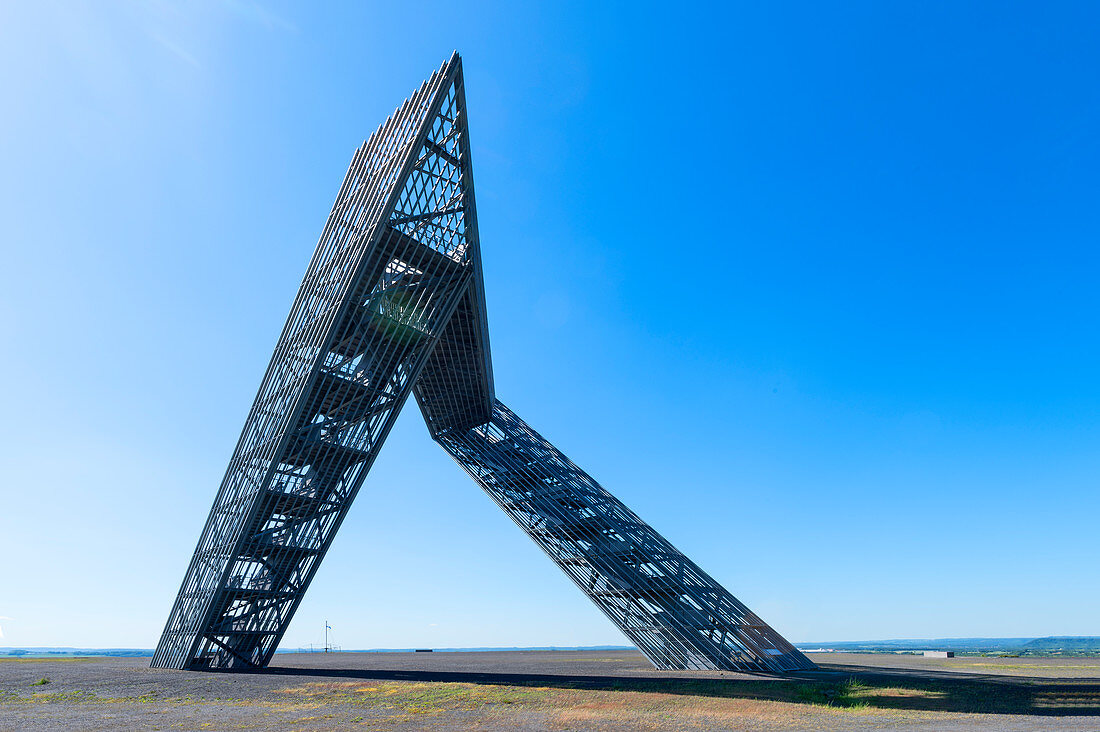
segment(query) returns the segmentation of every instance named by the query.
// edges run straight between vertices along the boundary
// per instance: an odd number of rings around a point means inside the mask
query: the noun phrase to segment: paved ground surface
[[[1100,730],[1100,659],[972,658],[936,659],[894,655],[814,654],[821,670],[786,676],[705,672],[658,672],[637,653],[624,651],[552,652],[329,654],[279,654],[272,668],[262,673],[177,672],[148,669],[148,659],[0,660],[0,730],[128,730],[132,729],[385,730],[546,730],[845,730],[896,729],[926,732],[945,730]]]

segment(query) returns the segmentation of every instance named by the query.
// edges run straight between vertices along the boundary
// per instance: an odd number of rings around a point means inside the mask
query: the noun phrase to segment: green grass
[[[33,686],[40,686],[45,685],[51,683],[51,680],[47,677],[43,677],[36,681],[31,684]]]
[[[839,684],[829,684],[801,685],[794,688],[794,697],[798,702],[846,709],[861,710],[870,708],[870,704],[865,697],[872,691],[869,686],[853,678]]]

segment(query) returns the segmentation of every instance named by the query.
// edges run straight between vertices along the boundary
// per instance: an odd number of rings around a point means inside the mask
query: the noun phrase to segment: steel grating
[[[267,665],[409,393],[414,393],[432,436],[659,668],[709,668],[783,671],[813,667],[798,651],[495,398],[481,267],[461,63],[457,52],[357,149],[262,381],[152,661],[154,667],[245,669]]]
[[[660,669],[741,669],[784,671],[808,668],[808,659],[499,401],[494,399],[493,415],[487,423],[442,434],[437,440],[483,489],[625,634]]]

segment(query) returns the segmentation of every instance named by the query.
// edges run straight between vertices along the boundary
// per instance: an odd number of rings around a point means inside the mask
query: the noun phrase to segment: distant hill
[[[961,653],[1047,654],[1060,653],[1100,653],[1100,635],[1079,637],[1006,638],[980,638],[897,639],[864,641],[843,641],[804,643],[795,644],[801,649],[825,649],[846,652],[880,653],[915,652],[926,650],[948,650]]]
[[[18,657],[27,656],[31,657],[52,656],[153,656],[153,649],[114,648],[94,649],[67,647],[0,647],[0,657]]]
[[[1022,645],[1021,650],[1028,651],[1049,651],[1096,652],[1100,652],[1100,637],[1094,636],[1050,636],[1052,637],[1036,638]]]
[[[796,644],[800,649],[822,648],[853,652],[897,652],[931,650],[945,650],[977,652],[1008,652],[1018,649],[1033,638],[987,638],[977,637],[973,638],[898,639],[858,641],[839,641],[816,643],[802,643]]]

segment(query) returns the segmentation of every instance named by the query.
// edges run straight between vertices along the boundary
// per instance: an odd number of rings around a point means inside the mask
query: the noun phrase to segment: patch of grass
[[[100,697],[96,693],[79,690],[50,693],[36,693],[28,700],[34,703],[51,703],[82,704],[99,702],[126,701],[121,699],[116,700]]]
[[[317,682],[280,690],[299,702],[311,704],[348,704],[353,706],[399,710],[411,714],[429,714],[453,710],[471,711],[488,707],[509,705],[538,706],[548,702],[551,690],[543,688],[496,685],[480,685],[467,683],[425,682],[399,682],[379,681],[368,684],[363,682]]]
[[[862,710],[870,708],[869,702],[862,697],[867,696],[870,691],[869,687],[859,680],[852,678],[840,684],[826,684],[802,685],[795,687],[794,692],[795,699],[801,703],[855,710]]]
[[[697,695],[684,688],[696,682],[669,682],[670,691],[652,689],[634,690],[630,681],[600,689],[436,682],[371,681],[367,682],[313,682],[280,690],[291,703],[283,709],[323,708],[331,705],[360,707],[403,716],[406,722],[420,715],[435,715],[458,711],[497,715],[520,709],[548,715],[564,728],[616,721],[638,723],[663,719],[690,719],[705,728],[742,715],[771,717],[789,714],[790,704],[811,704],[830,714],[870,711],[872,704],[863,697],[874,691],[855,679],[842,683],[820,683],[797,686],[793,684],[771,683],[752,687],[759,695],[745,693],[742,682],[725,682],[721,685],[701,686]],[[728,694],[715,693],[719,688]]]
[[[45,685],[51,683],[51,680],[47,677],[43,677],[38,680],[32,683],[31,686],[40,686]]]
[[[53,692],[36,692],[27,697],[17,693],[0,690],[0,704],[121,704],[136,703],[140,704],[161,703],[179,705],[207,703],[188,696],[181,698],[161,698],[153,691],[134,697],[104,697],[92,692],[80,690],[73,690]],[[47,678],[30,684],[33,686],[40,686],[51,682]]]

